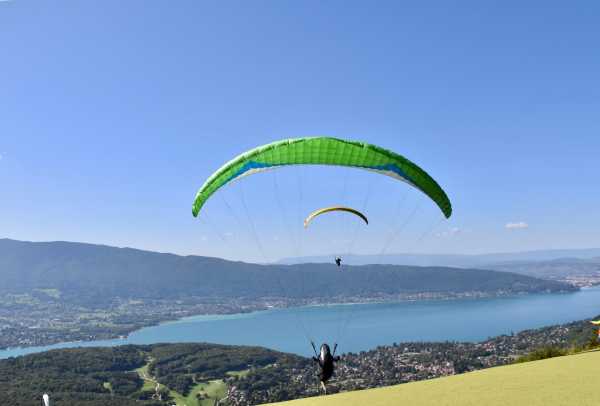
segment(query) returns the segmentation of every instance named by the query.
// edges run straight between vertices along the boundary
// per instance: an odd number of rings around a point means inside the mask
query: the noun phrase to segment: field
[[[249,374],[250,370],[251,369],[245,369],[247,370],[235,371],[228,371],[226,374],[229,376],[236,376],[240,378],[246,377]]]
[[[211,380],[213,381],[204,382],[197,384],[190,392],[186,398],[184,396],[175,391],[171,390],[170,393],[177,406],[213,406],[215,399],[220,399],[226,396],[227,391],[227,387],[223,380]],[[201,392],[206,398],[199,402],[196,397]]]
[[[225,397],[227,393],[227,385],[223,380],[219,379],[205,382],[200,382],[195,385],[187,396],[185,396],[173,390],[169,390],[169,394],[177,406],[213,406],[215,399],[221,399]],[[164,385],[160,384],[152,377],[148,374],[148,363],[146,365],[135,370],[144,381],[143,391],[153,391],[157,388],[164,388]],[[245,376],[249,371],[231,371],[226,374],[231,375]],[[200,400],[196,399],[198,394],[202,394],[204,399]]]
[[[585,353],[514,365],[499,367],[448,377],[382,388],[284,402],[277,404],[288,406],[359,406],[363,405],[376,406],[400,405],[423,406],[427,405],[444,406],[456,405],[467,406],[502,406],[506,405],[541,406],[562,406],[566,405],[589,406],[600,406],[600,350]]]

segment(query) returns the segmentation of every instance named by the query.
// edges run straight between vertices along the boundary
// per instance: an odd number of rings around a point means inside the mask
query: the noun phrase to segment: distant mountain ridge
[[[586,258],[563,258],[544,261],[521,261],[507,262],[490,265],[486,268],[494,270],[512,272],[539,278],[567,281],[573,283],[577,281],[585,281],[581,286],[596,284],[600,281],[600,257]]]
[[[483,267],[515,262],[550,261],[565,259],[587,259],[600,258],[600,248],[591,248],[587,249],[565,249],[529,251],[510,253],[495,253],[474,255],[448,254],[396,254],[374,255],[357,255],[349,254],[343,255],[343,259],[346,264],[356,265],[377,264],[428,266],[443,266],[464,268]],[[330,263],[334,255],[324,256],[314,256],[283,258],[277,263],[284,264],[311,263]]]
[[[274,297],[279,296],[294,298],[372,297],[382,295],[415,294],[422,292],[453,293],[478,292],[529,293],[536,292],[574,290],[570,286],[559,282],[547,281],[513,273],[485,270],[387,265],[345,266],[342,271],[333,264],[262,265],[198,256],[183,256],[124,248],[68,242],[27,242],[4,239],[0,241],[0,292],[26,292],[35,289],[58,289],[64,296],[79,300],[83,298],[108,299],[112,297],[175,298],[190,296],[225,299]]]

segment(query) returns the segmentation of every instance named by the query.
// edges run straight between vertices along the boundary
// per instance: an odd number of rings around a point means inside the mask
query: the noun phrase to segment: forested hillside
[[[29,292],[34,289],[57,289],[64,299],[81,300],[105,300],[114,297],[165,298],[196,296],[220,298],[249,298],[283,296],[294,298],[332,298],[344,296],[366,296],[412,294],[423,292],[454,293],[468,292],[519,293],[574,290],[568,285],[505,272],[434,267],[374,265],[338,268],[332,264],[261,265],[197,256],[181,256],[123,248],[64,242],[32,243],[4,239],[0,241],[0,276],[3,282],[0,288],[3,292]]]

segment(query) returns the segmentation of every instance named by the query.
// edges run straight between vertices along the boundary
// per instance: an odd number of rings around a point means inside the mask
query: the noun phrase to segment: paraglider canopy
[[[193,215],[197,216],[205,203],[217,190],[232,180],[255,173],[282,166],[306,164],[317,165],[333,165],[358,168],[375,172],[406,182],[426,194],[440,209],[447,219],[452,215],[452,206],[445,192],[431,176],[418,166],[399,154],[372,144],[327,137],[307,137],[279,141],[252,149],[240,155],[226,163],[209,177],[198,192],[194,201],[192,211]]]
[[[367,217],[362,213],[357,210],[348,207],[340,206],[334,206],[318,209],[309,214],[304,221],[304,227],[307,228],[310,223],[311,223],[313,219],[322,214],[330,212],[338,211],[347,212],[359,217],[368,225],[369,223]]]

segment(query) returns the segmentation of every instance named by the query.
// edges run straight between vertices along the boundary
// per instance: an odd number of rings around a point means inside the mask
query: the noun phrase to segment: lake
[[[339,342],[338,352],[356,352],[403,341],[479,341],[490,337],[528,329],[594,317],[600,314],[600,287],[593,287],[573,293],[528,295],[515,297],[484,299],[437,300],[395,303],[338,305],[269,310],[245,314],[210,316],[196,316],[139,330],[124,339],[59,344],[40,347],[16,348],[0,351],[0,359],[58,348],[85,346],[110,346],[128,344],[149,344],[163,342],[208,342],[226,344],[257,345],[302,355],[311,355],[309,339],[313,339],[318,346],[322,341]]]

